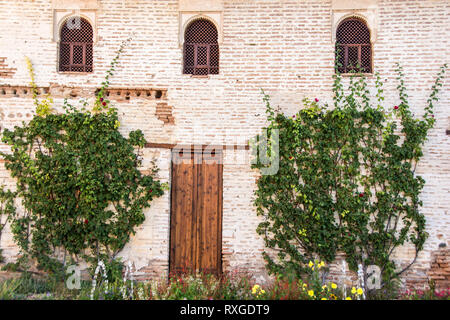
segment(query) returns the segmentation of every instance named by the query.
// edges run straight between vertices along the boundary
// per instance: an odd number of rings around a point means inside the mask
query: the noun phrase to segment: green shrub
[[[141,130],[131,131],[126,139],[120,132],[117,109],[111,106],[104,93],[109,84],[109,76],[113,74],[122,46],[112,63],[102,87],[95,97],[95,102],[91,110],[86,109],[87,102],[79,109],[64,101],[63,112],[55,114],[50,96],[39,102],[35,91],[36,114],[30,122],[3,132],[2,141],[11,147],[11,153],[0,153],[6,161],[5,165],[17,183],[17,197],[21,197],[25,212],[14,216],[11,222],[11,230],[25,260],[31,258],[37,261],[40,268],[56,275],[62,275],[66,261],[76,261],[80,258],[95,266],[100,259],[108,266],[108,274],[114,278],[120,272],[121,264],[114,259],[135,232],[136,227],[143,223],[145,218],[143,210],[149,207],[153,199],[162,196],[164,186],[154,178],[157,169],[153,168],[150,175],[143,175],[139,169],[142,163],[140,153],[146,141]],[[29,66],[34,89],[34,77],[30,61]]]
[[[15,289],[15,293],[24,295],[37,294],[51,292],[55,291],[56,285],[56,281],[50,278],[46,279],[42,279],[34,278],[29,272],[24,272],[19,279],[19,286]]]
[[[164,279],[154,280],[145,282],[116,280],[115,282],[101,282],[92,293],[92,282],[82,280],[80,289],[67,289],[64,282],[55,280],[51,278],[35,279],[28,274],[24,274],[21,278],[8,280],[0,283],[0,299],[55,299],[90,300],[92,295],[95,300],[216,300],[358,300],[363,298],[362,288],[354,287],[345,288],[332,282],[322,283],[323,273],[329,271],[323,262],[315,261],[307,266],[312,272],[302,279],[286,278],[279,274],[274,280],[265,284],[253,282],[248,275],[237,275],[226,274],[219,277],[207,274],[186,274],[172,277],[168,280]],[[438,290],[432,289],[424,291],[407,291],[394,296],[390,291],[385,296],[382,291],[377,291],[376,299],[427,300],[450,300],[450,290]]]
[[[191,300],[227,300],[246,299],[251,298],[251,283],[246,276],[233,276],[225,274],[219,277],[209,274],[198,274],[184,274],[176,276],[171,276],[167,284],[165,281],[157,283],[154,282],[149,284],[150,288],[150,299],[175,300],[180,300],[184,299]]]
[[[14,202],[15,194],[9,190],[5,191],[3,186],[1,186],[0,191],[0,242],[1,244],[2,232],[6,225],[12,218],[15,214],[15,209]],[[4,263],[4,258],[2,255],[2,250],[0,247],[0,263]]]
[[[18,279],[12,279],[1,282],[0,283],[0,300],[10,300],[15,298],[15,293],[17,289],[20,285],[20,280]]]
[[[311,272],[307,265],[308,261],[317,259],[333,262],[338,251],[343,251],[351,270],[356,271],[359,265],[363,267],[365,287],[368,279],[367,266],[376,264],[382,272],[382,287],[389,286],[391,282],[413,264],[427,237],[424,215],[420,211],[421,201],[419,197],[425,182],[423,178],[415,174],[415,169],[423,154],[422,148],[429,130],[434,126],[433,103],[436,99],[446,68],[446,64],[438,74],[422,119],[415,118],[411,113],[403,80],[402,67],[397,67],[400,105],[383,108],[383,85],[378,74],[374,83],[378,91],[375,97],[371,97],[364,76],[351,76],[348,91],[344,91],[341,76],[336,73],[334,87],[334,108],[321,104],[318,99],[313,100],[305,99],[303,108],[291,118],[272,109],[268,96],[264,95],[269,124],[264,130],[270,136],[277,131],[279,140],[269,139],[269,151],[265,151],[267,142],[261,136],[257,137],[254,150],[259,149],[258,162],[252,166],[262,171],[255,193],[255,205],[258,213],[264,220],[256,230],[264,239],[266,247],[277,253],[275,257],[263,252],[270,273],[288,275],[298,278]],[[399,270],[392,258],[394,249],[409,242],[416,250],[409,264]],[[279,170],[273,175],[263,173],[267,166],[264,158],[273,157],[272,150],[279,150]]]
[[[20,269],[20,265],[17,263],[7,263],[0,269],[3,271],[8,271],[12,272],[23,271]]]

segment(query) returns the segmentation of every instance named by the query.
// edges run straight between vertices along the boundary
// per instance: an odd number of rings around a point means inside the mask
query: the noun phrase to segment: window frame
[[[90,30],[92,36],[91,41],[64,41],[61,36],[63,29],[66,25],[69,19],[73,18],[73,16],[64,20],[64,22],[60,25],[58,47],[58,57],[57,72],[67,74],[90,74],[94,72],[94,29],[92,24],[89,20],[84,17],[78,17],[90,26],[91,32]],[[81,64],[74,63],[74,55],[73,51],[75,46],[82,46],[82,59],[83,63]],[[69,46],[67,56],[68,64],[62,64],[62,46]],[[90,46],[92,58],[91,56],[92,63],[87,65],[88,55],[87,50],[89,45]],[[75,68],[82,68],[82,71],[72,70]],[[70,70],[61,70],[62,68],[66,68]],[[91,70],[85,70],[89,68]]]
[[[211,75],[216,75],[220,74],[220,54],[219,35],[219,31],[217,27],[213,21],[204,17],[200,17],[193,20],[188,23],[184,31],[184,39],[182,55],[183,55],[182,75],[189,75],[192,77],[208,77]],[[190,42],[186,41],[187,35],[192,25],[201,20],[207,21],[210,25],[210,27],[214,29],[217,36],[214,42]],[[198,57],[198,49],[202,47],[206,48],[206,64],[199,64]],[[211,47],[217,46],[217,65],[211,65]],[[187,57],[187,48],[191,46],[193,51],[192,56],[193,64],[188,64]],[[207,74],[199,72],[199,70],[205,70],[206,68]],[[192,69],[192,72],[186,72],[186,69]],[[216,70],[217,71],[214,73],[210,71]]]
[[[339,68],[343,68],[339,72],[343,75],[354,75],[356,70],[356,74],[373,75],[374,71],[373,47],[371,31],[368,24],[364,19],[357,16],[350,16],[340,21],[335,31],[335,60],[337,57],[337,52],[338,48],[343,52],[343,56],[344,64]],[[344,22],[353,21],[357,21],[363,24],[367,30],[369,39],[368,43],[358,43],[354,44],[350,43],[338,43],[338,32]],[[369,47],[369,54],[370,60],[369,66],[370,70],[368,71],[361,72],[356,69],[356,67],[349,67],[348,62],[349,57],[348,52],[349,47],[357,47],[358,51],[358,62],[361,66],[363,60],[362,53],[362,47]],[[353,69],[353,71],[348,69]]]

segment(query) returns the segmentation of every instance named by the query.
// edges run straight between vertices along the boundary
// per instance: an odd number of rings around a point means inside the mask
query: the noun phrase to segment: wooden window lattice
[[[206,19],[199,19],[192,22],[187,28],[185,32],[184,49],[184,68],[183,73],[186,74],[198,75],[219,74],[219,56],[218,33],[214,24]]]
[[[83,18],[74,20],[69,19],[62,25],[60,36],[59,61],[59,71],[82,72],[93,72],[93,29],[89,22]]]
[[[339,52],[339,64],[338,71],[341,73],[357,72],[370,73],[372,72],[372,49],[370,39],[370,32],[365,22],[357,18],[349,18],[342,22],[337,29],[336,38],[336,56]]]

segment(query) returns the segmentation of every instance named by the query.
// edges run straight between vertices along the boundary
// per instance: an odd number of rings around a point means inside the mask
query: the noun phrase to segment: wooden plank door
[[[171,272],[179,272],[183,270],[191,270],[195,268],[192,257],[195,253],[194,242],[194,231],[193,227],[195,223],[194,210],[195,198],[196,198],[194,186],[196,184],[194,170],[195,172],[193,153],[189,159],[184,160],[180,163],[175,163],[172,159],[172,181],[171,204],[170,255],[169,261]]]
[[[172,160],[172,195],[170,257],[170,271],[176,273],[184,271],[189,272],[221,273],[222,210],[222,163],[217,161],[221,157],[220,153],[209,155],[204,155],[200,152],[196,153],[193,152],[183,156],[183,162]]]

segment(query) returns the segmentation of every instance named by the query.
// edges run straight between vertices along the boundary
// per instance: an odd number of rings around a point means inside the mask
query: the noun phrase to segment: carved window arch
[[[61,27],[60,32],[59,55],[59,71],[64,72],[93,72],[93,29],[90,23],[84,18],[74,17],[76,18],[70,18],[65,21]]]
[[[339,25],[336,31],[336,55],[339,63],[338,70],[341,73],[357,72],[368,73],[372,73],[372,48],[370,31],[365,21],[362,19],[355,17],[351,17],[342,21]]]
[[[183,72],[185,74],[199,75],[218,74],[219,72],[219,55],[218,32],[216,26],[211,21],[201,18],[193,21],[186,27],[185,32],[183,48],[184,65]]]

